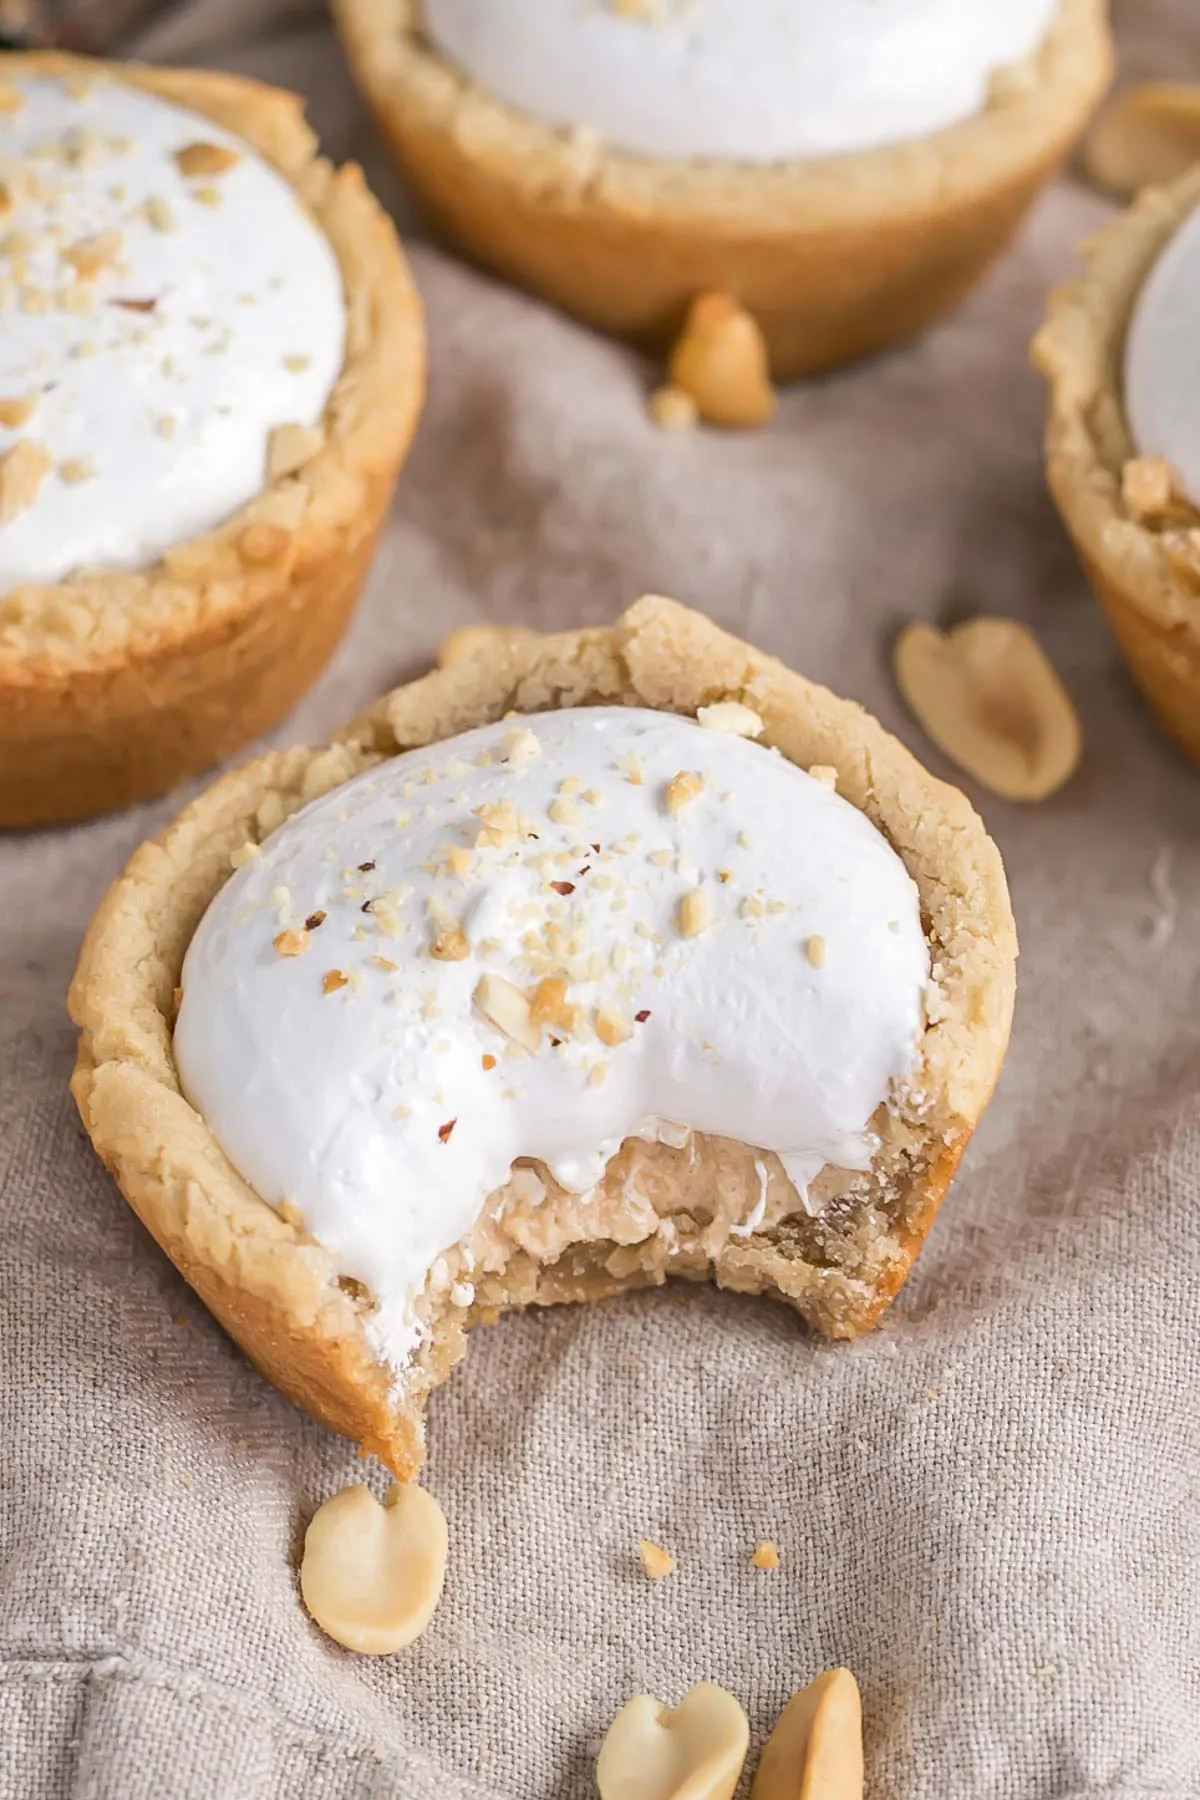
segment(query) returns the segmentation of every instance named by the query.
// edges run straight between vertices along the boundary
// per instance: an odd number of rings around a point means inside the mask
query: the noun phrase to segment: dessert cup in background
[[[316,678],[344,630],[418,415],[425,376],[421,306],[391,224],[353,165],[337,170],[320,156],[297,97],[236,76],[33,55],[0,57],[0,137],[8,201],[0,285],[6,327],[0,347],[0,825],[33,825],[86,817],[166,790],[275,723]]]
[[[661,350],[673,338],[697,292],[727,290],[759,320],[778,378],[825,370],[909,337],[958,302],[1007,243],[1032,198],[1070,151],[1107,84],[1112,66],[1106,0],[909,0],[899,9],[850,0],[834,12],[813,0],[790,7],[665,0],[635,8],[557,0],[543,7],[478,0],[333,0],[350,65],[408,179],[443,229],[477,260],[593,325]]]
[[[1051,491],[1130,670],[1165,729],[1192,758],[1200,762],[1200,345],[1194,324],[1200,299],[1200,169],[1194,169],[1169,186],[1149,190],[1086,246],[1084,275],[1056,291],[1034,345],[1034,359],[1048,379],[1047,468]]]
[[[408,1478],[421,1462],[427,1396],[462,1354],[468,1327],[515,1307],[590,1299],[680,1276],[785,1300],[818,1332],[850,1339],[874,1325],[909,1272],[1000,1072],[1013,1011],[1016,940],[1000,856],[963,795],[935,780],[867,715],[670,601],[643,599],[609,629],[497,637],[381,700],[326,748],[273,753],[223,778],[132,860],[91,923],[70,999],[81,1037],[73,1091],[92,1141],[148,1229],[264,1373],[295,1400]]]

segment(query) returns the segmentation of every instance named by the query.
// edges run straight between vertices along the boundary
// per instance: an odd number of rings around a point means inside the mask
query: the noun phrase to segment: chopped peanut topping
[[[675,1571],[677,1566],[676,1559],[669,1553],[651,1541],[641,1537],[638,1541],[639,1556],[646,1574],[653,1581],[661,1580]]]
[[[281,956],[294,957],[302,954],[308,946],[309,938],[307,931],[302,928],[282,930],[273,940],[273,947]]]
[[[505,752],[510,765],[516,768],[522,768],[539,759],[542,754],[541,744],[536,734],[527,728],[519,728],[508,733],[504,741]]]
[[[704,787],[703,777],[696,772],[682,771],[675,775],[667,785],[664,800],[668,812],[675,814],[700,794]]]
[[[434,938],[430,946],[430,955],[438,961],[458,961],[466,959],[470,954],[470,946],[464,933],[459,928],[441,932]]]
[[[758,1543],[751,1558],[754,1567],[764,1570],[776,1570],[780,1563],[780,1556],[776,1545],[771,1540],[765,1540]]]
[[[181,174],[186,178],[220,174],[228,171],[241,160],[238,154],[225,146],[201,141],[188,144],[175,153],[175,160]]]
[[[574,1008],[567,1007],[567,983],[560,977],[547,977],[539,982],[531,997],[531,1015],[535,1020],[568,1029],[574,1018]]]
[[[53,464],[41,446],[30,439],[21,439],[0,457],[0,525],[9,523],[33,504],[43,481]]]
[[[550,805],[548,809],[548,815],[553,822],[566,825],[578,823],[580,818],[579,808],[573,800],[560,795]]]
[[[122,234],[115,230],[109,230],[83,239],[62,252],[63,260],[71,265],[82,280],[90,279],[115,263],[122,244]]]
[[[685,894],[680,902],[679,917],[679,928],[682,936],[690,938],[701,934],[712,924],[711,912],[707,896],[702,889],[696,888]]]
[[[596,1008],[595,1029],[600,1042],[609,1047],[615,1047],[631,1037],[633,1028],[631,1023],[620,1009],[605,1001]]]
[[[340,970],[333,969],[327,972],[323,978],[322,987],[325,994],[331,994],[348,985],[349,977]]]
[[[818,969],[824,967],[826,962],[826,939],[820,934],[811,934],[808,939],[806,945],[806,953],[807,959],[811,966]]]
[[[702,727],[732,735],[757,739],[764,731],[764,723],[759,714],[750,707],[738,701],[723,701],[698,709],[697,720]]]
[[[30,395],[17,398],[8,398],[0,399],[0,425],[11,428],[17,428],[25,424],[35,410],[38,400],[37,395]]]
[[[485,974],[476,985],[473,995],[473,1002],[479,1012],[513,1042],[532,1052],[538,1049],[542,1026],[533,1016],[529,1000],[521,990],[502,976]]]

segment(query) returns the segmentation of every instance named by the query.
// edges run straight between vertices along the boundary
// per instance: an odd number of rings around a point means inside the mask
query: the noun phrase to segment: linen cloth
[[[477,1334],[467,1361],[431,1404],[428,1482],[450,1516],[446,1598],[422,1641],[388,1660],[357,1659],[322,1637],[301,1609],[294,1562],[311,1510],[362,1470],[351,1448],[301,1417],[250,1368],[144,1233],[95,1159],[65,1090],[74,1050],[63,999],[83,928],[108,881],[182,796],[75,829],[0,839],[0,1787],[1,1800],[568,1800],[593,1793],[592,1763],[603,1728],[635,1690],[675,1701],[701,1676],[726,1684],[745,1704],[758,1742],[791,1690],[838,1661],[863,1683],[871,1800],[1189,1800],[1200,1786],[1200,775],[1166,744],[1129,683],[1047,497],[1039,462],[1043,393],[1025,353],[1046,293],[1108,208],[1067,179],[1044,196],[1013,252],[960,313],[910,349],[787,393],[774,426],[755,435],[662,434],[646,420],[651,365],[413,241],[433,346],[429,406],[362,604],[335,664],[275,740],[319,739],[383,688],[422,671],[445,631],[477,618],[547,627],[605,621],[646,589],[676,595],[873,710],[942,773],[951,773],[900,706],[887,673],[891,639],[904,619],[994,611],[1028,620],[1048,648],[1082,713],[1087,751],[1079,775],[1054,800],[1026,810],[970,790],[1005,853],[1023,942],[1017,1022],[1001,1086],[914,1276],[880,1331],[853,1347],[818,1343],[780,1306],[691,1288],[515,1318]],[[361,157],[389,203],[400,191],[355,101],[326,20],[306,6],[216,0],[179,10],[144,34],[145,52],[232,65],[304,89],[330,152]],[[1194,2],[1126,4],[1118,12],[1128,70],[1200,77],[1200,20]],[[678,1573],[651,1587],[635,1557],[640,1533],[677,1555]],[[763,1537],[779,1544],[778,1572],[749,1564]]]

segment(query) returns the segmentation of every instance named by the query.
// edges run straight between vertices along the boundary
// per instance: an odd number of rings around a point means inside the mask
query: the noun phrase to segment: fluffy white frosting
[[[696,1129],[778,1152],[799,1190],[824,1166],[866,1167],[872,1114],[914,1063],[929,965],[914,886],[899,857],[860,811],[773,751],[669,713],[597,707],[510,720],[389,761],[299,812],[230,878],[203,918],[186,957],[174,1047],[183,1087],[241,1173],[266,1200],[298,1211],[315,1237],[379,1299],[386,1353],[400,1365],[416,1341],[408,1303],[439,1255],[467,1234],[517,1158],[537,1158],[571,1191],[588,1191],[626,1137]],[[562,978],[574,1020],[543,1023],[525,1048],[497,1027],[490,983],[499,976],[502,998]],[[679,773],[703,782],[677,809]],[[459,949],[460,960],[437,960],[433,947]]]
[[[0,221],[0,401],[33,404],[26,419],[0,426],[0,454],[32,445],[40,474],[34,494],[13,511],[0,469],[0,587],[59,579],[79,567],[136,568],[151,565],[167,548],[211,529],[266,486],[269,436],[277,425],[315,426],[343,361],[345,316],[340,274],[331,246],[286,181],[236,138],[199,116],[113,79],[83,84],[31,77],[6,85],[0,107],[0,181],[11,203]],[[237,155],[229,167],[187,175],[175,154],[198,144]]]
[[[657,157],[691,157],[763,163],[874,147],[934,131],[983,110],[992,71],[1019,61],[1038,47],[1056,11],[1056,0],[836,0],[601,0],[424,0],[425,27],[432,42],[484,89],[520,110],[559,126],[591,128],[616,148]]]
[[[1200,333],[1197,329],[1197,314],[1200,309],[1200,211],[1191,214],[1161,253],[1143,286],[1130,322],[1125,348],[1124,399],[1130,434],[1140,456],[1165,458],[1173,468],[1180,489],[1194,505],[1200,506]]]

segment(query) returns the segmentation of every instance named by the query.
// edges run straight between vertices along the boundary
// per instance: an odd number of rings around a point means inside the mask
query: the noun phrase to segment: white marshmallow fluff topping
[[[638,1134],[678,1145],[692,1129],[777,1152],[800,1194],[825,1165],[864,1169],[872,1154],[871,1116],[913,1069],[923,1025],[928,956],[914,883],[883,835],[830,786],[746,737],[667,713],[598,706],[511,719],[387,761],[297,813],[239,865],[202,918],[185,960],[174,1050],[183,1088],[244,1178],[270,1203],[287,1208],[377,1300],[376,1341],[399,1368],[420,1338],[410,1305],[437,1258],[469,1233],[518,1158],[536,1159],[569,1191],[587,1193],[624,1140]]]
[[[710,159],[762,163],[866,149],[933,132],[983,110],[992,73],[1036,51],[1056,12],[1057,0],[619,0],[423,0],[424,25],[430,41],[483,89],[519,110],[560,127],[592,129],[614,148],[654,157]]]
[[[1139,456],[1164,457],[1171,466],[1181,492],[1195,505],[1200,507],[1200,337],[1195,324],[1200,301],[1200,207],[1191,214],[1164,249],[1145,281],[1132,316],[1125,347],[1124,402],[1130,432]]]
[[[143,569],[168,549],[210,530],[268,486],[269,442],[278,426],[316,427],[343,361],[345,316],[340,273],[330,244],[287,182],[242,142],[207,119],[118,80],[34,77],[6,82],[0,95],[0,551],[0,589],[58,580],[79,569]]]

